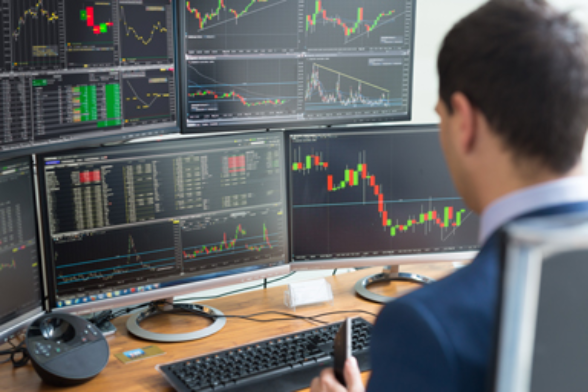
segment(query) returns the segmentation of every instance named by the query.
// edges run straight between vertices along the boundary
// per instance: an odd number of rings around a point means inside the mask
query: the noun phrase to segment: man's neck
[[[480,211],[485,211],[489,205],[502,198],[510,194],[535,186],[561,179],[580,176],[584,175],[582,165],[578,164],[574,168],[563,174],[544,169],[529,170],[513,169],[510,175],[501,175],[499,171],[494,171],[494,175],[487,177],[485,182],[481,187],[482,191],[479,196],[480,204]]]

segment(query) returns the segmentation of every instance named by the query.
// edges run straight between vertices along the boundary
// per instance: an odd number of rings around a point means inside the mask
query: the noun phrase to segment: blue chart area
[[[100,288],[115,282],[119,284],[136,283],[151,278],[168,276],[180,272],[176,265],[174,247],[173,224],[167,222],[143,227],[97,232],[90,235],[65,236],[54,240],[53,246],[56,263],[56,274],[55,278],[57,289],[60,294],[75,292],[79,289],[87,290]],[[80,255],[86,257],[90,254],[94,255],[93,259],[81,259]]]
[[[297,102],[296,60],[288,59],[280,60],[240,60],[192,62],[188,64],[188,118],[193,120],[212,119],[250,118],[256,116],[271,117],[296,114]]]

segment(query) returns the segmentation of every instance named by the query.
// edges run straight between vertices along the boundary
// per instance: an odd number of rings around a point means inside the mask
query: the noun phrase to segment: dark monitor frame
[[[181,96],[182,89],[180,85],[182,81],[181,73],[182,66],[179,55],[180,45],[180,39],[178,25],[178,6],[176,0],[171,0],[173,22],[175,27],[172,31],[174,38],[174,74],[176,94],[176,106],[175,111],[176,125],[172,126],[158,127],[156,124],[148,129],[136,130],[125,128],[119,130],[103,131],[96,130],[91,132],[88,136],[74,136],[70,139],[58,140],[54,140],[38,143],[11,146],[7,149],[0,149],[0,160],[9,159],[32,154],[41,154],[69,149],[90,148],[99,144],[105,145],[123,143],[135,139],[147,137],[152,137],[169,134],[177,134],[181,133],[182,127],[183,100]],[[109,68],[104,68],[105,72]],[[59,71],[53,72],[59,74]]]
[[[181,114],[181,127],[182,133],[189,134],[200,134],[210,132],[243,131],[274,131],[307,130],[311,128],[323,127],[328,128],[335,126],[354,125],[358,126],[363,125],[384,125],[384,123],[403,122],[412,120],[414,93],[414,70],[415,52],[416,16],[418,0],[412,0],[413,12],[414,12],[411,35],[411,51],[410,68],[408,109],[407,114],[395,116],[367,118],[362,119],[358,118],[353,121],[346,119],[329,119],[309,121],[304,120],[300,121],[292,120],[294,121],[275,122],[269,121],[265,124],[249,124],[214,126],[191,128],[187,126],[187,96],[188,92],[187,87],[188,81],[187,70],[186,49],[185,40],[183,36],[186,30],[185,11],[185,7],[178,7],[178,17],[179,21],[177,25],[179,29],[178,36],[180,41],[178,65],[181,70],[181,97],[180,101],[182,106]]]
[[[54,272],[51,263],[52,257],[50,245],[51,237],[49,226],[47,197],[46,193],[43,162],[49,154],[44,154],[36,157],[36,167],[38,174],[39,192],[39,198],[41,202],[43,250],[45,273],[45,282],[47,295],[48,307],[51,311],[78,314],[86,314],[109,309],[128,306],[190,294],[206,290],[284,275],[290,273],[289,240],[284,241],[286,255],[283,265],[260,268],[244,272],[238,268],[215,273],[213,278],[208,273],[165,279],[166,283],[179,282],[176,284],[150,291],[140,292],[129,295],[64,307],[57,307]],[[247,133],[233,133],[190,135],[171,135],[161,143],[217,139],[224,138],[228,139],[252,136],[275,136],[279,138],[279,134],[263,132],[251,132]],[[287,169],[284,165],[281,174],[283,181],[281,189],[284,195],[284,209],[288,207],[286,190],[287,176]],[[124,148],[135,145],[153,145],[153,141],[132,140],[112,148]],[[67,154],[83,153],[102,148],[103,146],[98,145],[90,147],[68,150]],[[285,213],[284,234],[289,236],[289,214]],[[281,139],[283,151],[281,155],[286,156],[286,146],[282,134]]]
[[[424,264],[442,262],[465,262],[473,260],[479,251],[460,251],[453,252],[413,254],[386,256],[320,259],[311,261],[295,261],[290,254],[290,265],[292,271],[299,271],[359,267],[394,266],[416,264]],[[429,132],[434,130],[439,131],[439,124],[416,124],[414,125],[396,125],[366,128],[337,128],[297,131],[291,131],[285,132],[285,140],[287,166],[291,163],[290,150],[290,136],[300,134],[328,134],[337,133],[341,134],[355,132],[359,133],[363,131],[370,132],[371,134],[395,132]],[[289,249],[293,250],[293,220],[290,216],[289,237]],[[288,200],[288,212],[291,213],[290,180],[287,184]]]
[[[31,175],[31,187],[35,219],[35,231],[37,238],[36,244],[37,252],[39,281],[41,285],[41,292],[40,305],[37,307],[0,325],[0,344],[13,338],[20,331],[28,327],[35,319],[44,314],[47,309],[46,296],[46,284],[44,270],[44,261],[42,249],[42,236],[40,232],[38,202],[37,193],[36,168],[32,156],[9,159],[17,163],[24,162],[28,162]],[[8,160],[2,159],[0,164],[4,164]]]

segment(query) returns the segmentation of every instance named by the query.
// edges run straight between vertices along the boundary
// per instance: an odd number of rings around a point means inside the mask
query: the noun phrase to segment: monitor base
[[[357,282],[355,288],[356,293],[361,297],[370,301],[380,303],[387,303],[397,298],[393,297],[388,297],[374,293],[368,290],[368,286],[375,283],[397,281],[402,281],[421,284],[427,284],[435,282],[435,280],[421,275],[410,273],[401,273],[399,270],[399,266],[391,266],[385,267],[382,273],[377,274],[366,277]]]
[[[131,315],[127,321],[127,330],[133,335],[140,338],[151,341],[168,343],[190,341],[204,338],[214,334],[223,328],[226,323],[226,318],[222,317],[223,313],[212,307],[193,304],[174,304],[173,301],[167,301],[163,303],[159,302],[150,304],[147,310]],[[148,318],[167,313],[183,313],[191,313],[196,316],[200,315],[213,320],[213,323],[209,327],[192,332],[177,334],[168,334],[156,333],[143,329],[140,325],[141,322]]]

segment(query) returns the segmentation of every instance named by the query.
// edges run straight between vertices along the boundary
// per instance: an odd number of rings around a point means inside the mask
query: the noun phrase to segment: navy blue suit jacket
[[[368,384],[368,392],[483,392],[489,380],[493,350],[497,303],[499,295],[501,243],[500,235],[497,231],[483,246],[473,263],[441,281],[431,284],[386,305],[379,316],[374,328],[371,347],[372,375]],[[536,211],[525,216],[541,216],[588,211],[588,203],[574,203]]]

